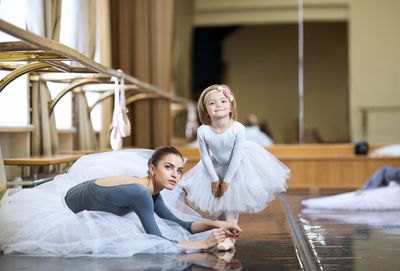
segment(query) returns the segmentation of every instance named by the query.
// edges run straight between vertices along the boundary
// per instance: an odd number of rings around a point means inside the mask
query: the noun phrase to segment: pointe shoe
[[[217,247],[219,250],[226,251],[231,249],[235,247],[234,246],[235,241],[231,238],[227,238],[222,242],[218,243]]]

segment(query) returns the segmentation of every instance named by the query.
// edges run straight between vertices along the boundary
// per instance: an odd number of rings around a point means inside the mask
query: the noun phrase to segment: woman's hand
[[[215,223],[218,228],[223,228],[225,232],[226,237],[230,237],[234,239],[234,240],[238,240],[242,231],[242,230],[237,223],[230,221],[220,221],[219,220],[215,221]]]
[[[214,197],[218,198],[216,197],[220,197],[220,181],[218,180],[211,183],[211,191],[214,196]]]
[[[229,187],[229,184],[224,182],[222,182],[220,186],[220,196],[222,197],[225,192],[226,192]]]
[[[206,244],[206,249],[209,249],[215,247],[218,243],[222,242],[227,238],[225,230],[221,228],[217,228],[219,229],[214,229],[210,235],[208,237],[205,242]]]

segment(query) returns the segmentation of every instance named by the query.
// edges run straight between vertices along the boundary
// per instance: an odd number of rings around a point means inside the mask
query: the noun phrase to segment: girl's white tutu
[[[1,200],[0,213],[0,242],[1,250],[6,254],[14,253],[19,254],[49,256],[89,256],[116,257],[129,256],[139,253],[179,253],[180,251],[177,244],[156,236],[145,234],[140,221],[134,212],[122,217],[103,212],[85,211],[75,214],[67,207],[64,201],[64,197],[69,188],[84,181],[109,176],[147,176],[147,162],[153,150],[133,149],[95,154],[83,156],[70,168],[67,174],[57,175],[54,180],[34,188],[18,190],[9,189]],[[165,203],[176,216],[186,221],[197,221],[202,220],[201,216],[176,198],[179,196],[173,191],[163,190],[162,193]],[[158,225],[164,237],[174,240],[196,240],[204,237],[208,233],[196,234],[192,235],[175,223],[156,217]]]
[[[286,182],[290,175],[290,170],[276,158],[262,147],[255,143],[246,141],[244,154],[241,163],[230,184],[228,189],[221,198],[215,198],[211,192],[211,180],[201,160],[184,175],[179,185],[182,188],[187,192],[186,199],[191,205],[216,217],[220,216],[225,211],[250,212],[258,212],[264,209],[275,197],[279,193],[286,191],[287,186]],[[229,164],[224,165],[217,165],[215,168],[218,175],[222,178],[227,170]]]

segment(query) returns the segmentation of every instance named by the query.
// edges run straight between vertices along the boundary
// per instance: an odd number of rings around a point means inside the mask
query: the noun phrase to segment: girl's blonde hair
[[[233,95],[230,89],[227,85],[218,85],[216,84],[208,87],[202,92],[198,101],[197,107],[199,118],[202,124],[210,125],[211,124],[211,120],[206,108],[205,100],[208,93],[212,91],[222,91],[227,98],[228,98],[231,103],[231,109],[230,118],[236,120],[237,120],[237,113],[236,100]]]

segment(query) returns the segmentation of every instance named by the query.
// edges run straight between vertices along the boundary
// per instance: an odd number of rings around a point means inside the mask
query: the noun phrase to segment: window
[[[28,109],[28,85],[27,76],[25,75],[15,80],[0,92],[0,126],[25,126],[29,124]],[[26,0],[14,0],[12,1],[0,1],[0,18],[21,28],[25,29]],[[1,31],[0,32],[0,42],[11,41],[16,41],[17,39]],[[0,71],[0,77],[3,78],[10,72],[7,71]]]

